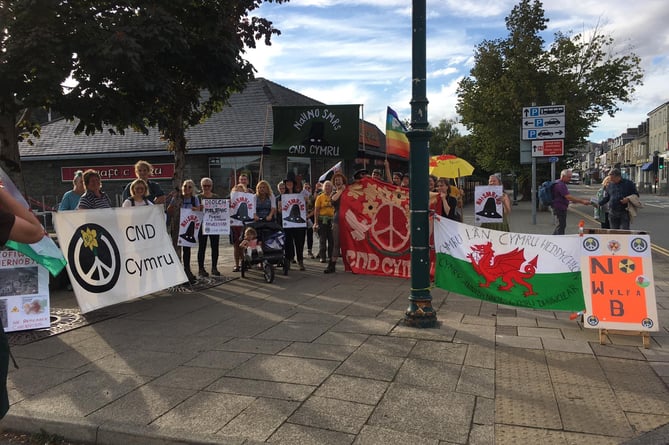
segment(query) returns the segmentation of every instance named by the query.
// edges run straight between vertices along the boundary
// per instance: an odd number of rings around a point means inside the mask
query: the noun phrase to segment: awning
[[[641,169],[643,171],[648,171],[653,169],[653,163],[652,161],[650,162],[644,163]]]

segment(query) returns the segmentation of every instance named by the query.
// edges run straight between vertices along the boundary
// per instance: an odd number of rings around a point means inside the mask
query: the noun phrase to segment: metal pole
[[[428,209],[429,196],[428,189],[429,143],[432,133],[428,128],[426,88],[426,0],[413,0],[412,17],[412,89],[411,112],[411,130],[407,134],[410,144],[410,175],[411,179],[410,196],[411,265],[411,293],[409,297],[409,306],[405,313],[404,323],[408,326],[423,328],[435,327],[437,323],[437,315],[432,305],[430,290],[429,218]]]

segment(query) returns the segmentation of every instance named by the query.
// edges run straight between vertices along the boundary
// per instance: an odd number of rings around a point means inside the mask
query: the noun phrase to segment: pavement
[[[669,393],[669,259],[654,255],[654,272],[661,331],[652,334],[650,348],[644,349],[639,336],[613,335],[601,346],[597,330],[585,329],[563,312],[538,311],[492,304],[435,289],[430,292],[440,325],[433,329],[410,328],[401,324],[410,290],[409,280],[344,273],[323,275],[323,264],[306,259],[306,272],[292,270],[269,285],[254,271],[243,279],[232,273],[231,247],[223,243],[219,270],[235,280],[196,292],[161,292],[111,308],[115,314],[110,318],[12,349],[21,369],[9,368],[10,412],[0,424],[4,429],[27,432],[45,431],[77,442],[96,444],[430,444],[630,444],[669,443]],[[539,212],[533,225],[530,204],[524,201],[513,207],[511,230],[528,233],[552,233],[553,221],[549,212]],[[72,292],[61,290],[51,293],[52,308],[77,308]],[[567,233],[576,233],[580,215],[569,212]]]

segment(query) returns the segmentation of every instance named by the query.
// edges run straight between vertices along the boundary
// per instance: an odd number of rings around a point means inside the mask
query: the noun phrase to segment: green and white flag
[[[560,236],[503,232],[466,225],[435,215],[434,228],[434,237],[437,259],[435,275],[435,283],[437,287],[459,294],[495,303],[546,310],[580,311],[585,308],[580,269],[580,244],[578,235],[564,235]]]
[[[39,242],[31,244],[25,244],[16,242],[10,240],[6,242],[6,246],[11,249],[19,252],[32,259],[39,264],[43,266],[55,277],[65,268],[66,262],[60,250],[53,240],[46,234]],[[0,167],[0,179],[5,189],[21,204],[28,208],[28,204],[18,189],[8,175]]]

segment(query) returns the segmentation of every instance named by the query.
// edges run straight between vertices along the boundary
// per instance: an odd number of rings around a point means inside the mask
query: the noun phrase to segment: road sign
[[[554,118],[564,118],[565,114],[565,105],[552,105],[550,106],[541,106],[525,107],[523,108],[522,117],[523,119],[534,118],[543,118],[547,119]]]
[[[560,156],[564,155],[564,140],[536,140],[532,142],[532,157]]]
[[[560,127],[564,129],[565,124],[565,120],[563,116],[558,117],[553,117],[522,118],[522,129],[553,129],[557,127]]]
[[[553,128],[535,128],[533,129],[523,128],[521,134],[521,139],[526,140],[545,140],[565,137],[565,127],[555,127]]]
[[[558,162],[558,157],[553,156],[548,159],[550,163],[554,163]]]

